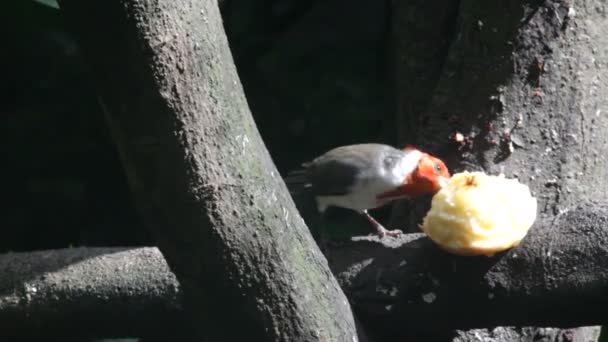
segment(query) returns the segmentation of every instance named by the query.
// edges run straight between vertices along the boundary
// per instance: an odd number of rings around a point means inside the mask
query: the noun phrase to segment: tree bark
[[[519,247],[492,258],[461,258],[444,253],[422,234],[409,234],[398,240],[386,240],[384,245],[375,238],[358,238],[341,246],[332,246],[332,268],[362,321],[383,340],[420,340],[420,328],[436,337],[436,331],[443,331],[448,339],[452,337],[450,330],[504,325],[562,327],[596,324],[608,321],[606,310],[608,281],[608,206],[588,203],[560,215],[554,221],[535,228]],[[0,338],[47,336],[95,337],[158,336],[165,332],[183,331],[189,326],[182,321],[184,290],[177,282],[157,248],[77,248],[71,249],[0,255]],[[478,329],[457,333],[456,341],[477,341],[476,336],[485,336],[490,340],[521,333],[521,341],[545,336],[546,341],[579,341],[576,336],[585,336],[582,331],[547,329],[527,329],[498,328],[486,332]],[[594,329],[585,329],[585,334],[593,333]]]
[[[203,327],[205,336],[217,340],[299,341],[304,340],[352,341],[357,339],[353,317],[346,299],[299,215],[261,139],[249,112],[224,33],[216,1],[148,1],[64,0],[59,3],[78,37],[97,82],[111,131],[118,146],[134,196],[144,218],[155,234],[159,247],[183,288],[193,325]]]
[[[445,17],[447,4],[435,3],[435,15],[412,16],[413,10],[404,6],[396,6],[393,18],[398,58],[394,66],[400,78],[398,85],[398,115],[401,121],[412,125],[402,137],[443,158],[454,173],[463,170],[483,170],[492,174],[503,173],[529,185],[539,201],[539,219],[533,230],[545,229],[546,237],[536,240],[548,250],[561,229],[570,229],[562,225],[549,229],[556,216],[584,200],[606,201],[608,186],[604,180],[608,174],[607,152],[608,118],[604,115],[608,107],[608,87],[604,81],[608,75],[608,25],[605,2],[593,0],[579,1],[527,1],[481,2],[461,0],[451,20]],[[446,31],[454,33],[442,57],[416,52],[415,45],[403,43],[402,37],[411,36],[412,26],[423,21],[430,22],[418,36],[422,47],[435,43],[439,50],[444,46],[435,33],[447,24],[453,23]],[[428,207],[427,203],[415,206],[408,216],[401,207],[394,215],[393,221],[406,222],[414,228]],[[452,138],[460,132],[466,140],[459,144]],[[521,272],[510,273],[510,277],[519,277]],[[568,302],[567,297],[558,299],[558,303]],[[440,64],[440,74],[436,75],[436,66]]]
[[[349,298],[358,317],[367,324],[371,332],[379,332],[386,338],[397,339],[452,329],[484,328],[504,325],[529,326],[572,327],[599,324],[608,321],[606,312],[608,285],[608,225],[608,206],[603,204],[586,203],[558,216],[552,221],[544,221],[533,228],[520,246],[492,257],[458,257],[443,252],[422,234],[408,234],[403,239],[382,245],[374,238],[362,238],[357,241],[332,250],[332,267]]]
[[[12,253],[0,255],[0,340],[28,340],[36,338],[76,339],[122,337],[159,337],[174,338],[176,333],[190,331],[183,323],[182,289],[157,248],[73,248],[61,250],[48,250],[25,253]]]
[[[488,329],[477,329],[466,331],[457,331],[453,340],[455,342],[484,342],[523,341],[568,342],[594,342],[598,340],[600,327],[584,327],[568,329],[551,328],[523,327],[497,327]]]

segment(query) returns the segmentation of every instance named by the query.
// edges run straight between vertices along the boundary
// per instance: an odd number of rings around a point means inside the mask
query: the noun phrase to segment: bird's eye
[[[442,166],[438,164],[435,164],[434,168],[437,173],[443,172],[442,171]]]

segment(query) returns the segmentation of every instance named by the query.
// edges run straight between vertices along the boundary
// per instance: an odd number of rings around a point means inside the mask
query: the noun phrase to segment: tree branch
[[[182,315],[180,286],[157,248],[71,248],[73,249],[39,251],[28,253],[11,253],[0,256],[0,340],[12,340],[16,338],[51,337],[89,338],[98,337],[157,336],[177,331],[175,327],[184,328],[180,324]]]
[[[375,326],[373,330],[397,332],[407,329],[393,329],[407,325],[422,329],[478,328],[503,325],[572,327],[605,323],[608,319],[605,309],[608,304],[608,219],[608,206],[590,203],[566,212],[552,220],[535,224],[519,247],[492,257],[455,257],[442,252],[423,234],[410,234],[388,246],[376,243],[374,238],[362,238],[331,251],[332,267],[359,317],[364,321]]]
[[[357,238],[330,251],[332,267],[355,309],[365,323],[381,335],[402,336],[415,329],[441,329],[491,327],[499,325],[569,327],[605,323],[608,319],[605,308],[608,303],[608,247],[608,205],[586,204],[562,214],[553,222],[546,222],[535,225],[519,247],[494,257],[455,257],[442,252],[421,234],[409,234],[401,239],[382,244],[373,237]],[[0,255],[0,337],[39,335],[50,336],[139,336],[169,331],[181,321],[181,289],[157,248],[77,248],[71,249]]]

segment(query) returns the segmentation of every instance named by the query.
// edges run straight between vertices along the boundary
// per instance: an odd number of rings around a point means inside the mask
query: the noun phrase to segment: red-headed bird
[[[302,164],[304,169],[285,178],[288,184],[299,183],[311,190],[315,196],[318,210],[323,214],[328,207],[334,206],[353,210],[365,216],[380,237],[401,235],[401,230],[387,230],[369,214],[368,210],[385,205],[396,199],[407,198],[412,199],[425,194],[434,194],[448,181],[450,174],[444,162],[437,158],[408,145],[402,150],[384,144],[368,143],[343,146],[332,149],[309,162]]]

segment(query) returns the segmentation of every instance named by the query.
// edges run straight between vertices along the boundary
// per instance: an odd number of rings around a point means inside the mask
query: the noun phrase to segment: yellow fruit
[[[461,255],[491,255],[518,245],[527,233],[536,218],[537,204],[536,199],[532,197],[528,187],[515,179],[507,179],[502,175],[496,176],[488,175],[482,172],[465,172],[453,174],[447,185],[434,195],[430,209],[423,221],[421,228],[432,240],[445,250],[451,253]]]

